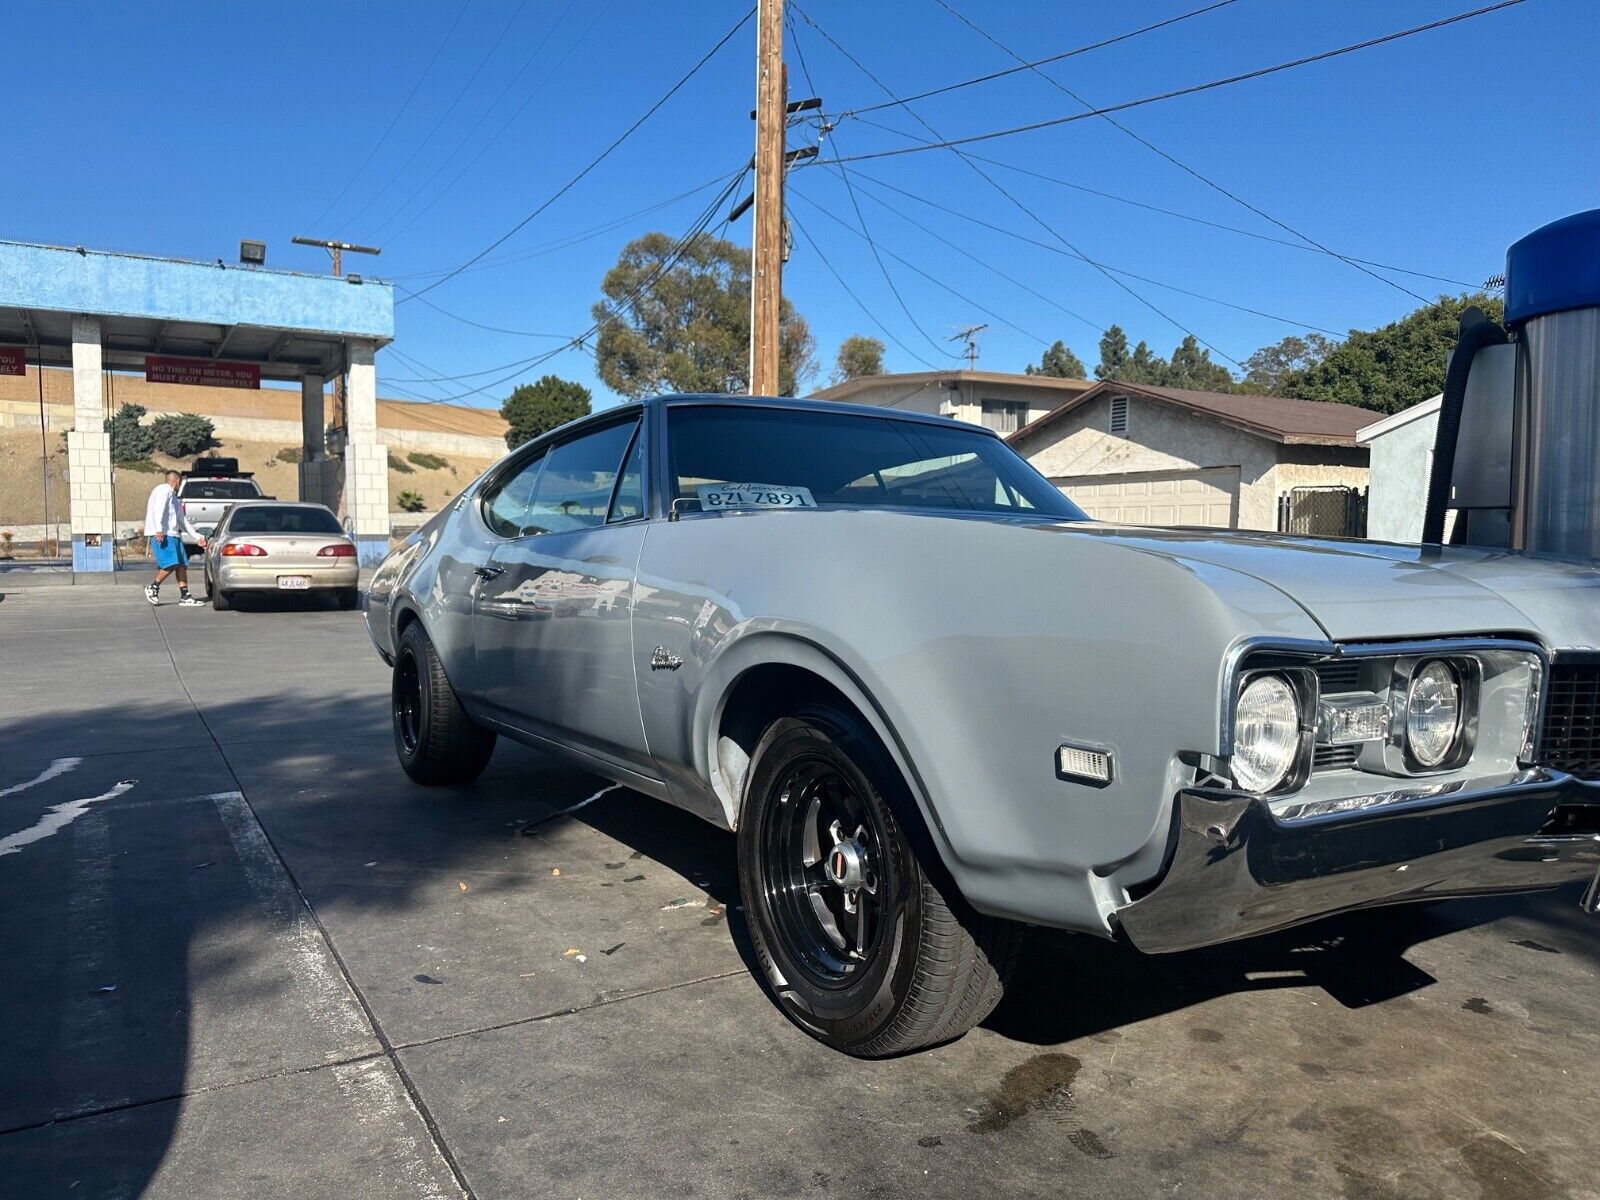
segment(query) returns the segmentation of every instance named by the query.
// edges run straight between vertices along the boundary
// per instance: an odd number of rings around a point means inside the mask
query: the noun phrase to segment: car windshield
[[[227,527],[228,534],[294,534],[341,535],[343,531],[337,519],[332,512],[324,508],[312,506],[253,506],[235,509]]]
[[[889,507],[984,513],[1031,513],[1069,520],[1087,519],[1081,511],[1001,440],[980,431],[949,425],[818,410],[708,404],[668,408],[669,462],[672,498],[715,504],[715,484],[756,484],[784,496],[805,492],[818,507]]]
[[[253,482],[242,480],[187,480],[181,485],[180,494],[182,498],[199,500],[252,499],[260,496],[260,490]]]

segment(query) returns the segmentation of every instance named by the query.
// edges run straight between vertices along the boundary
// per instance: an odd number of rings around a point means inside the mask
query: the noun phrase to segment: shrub
[[[152,423],[151,432],[155,448],[164,454],[177,458],[195,455],[213,445],[214,425],[210,420],[191,413],[158,416]]]
[[[105,420],[103,428],[110,436],[112,463],[127,464],[137,460],[148,460],[155,447],[154,436],[151,429],[139,424],[147,411],[143,406],[125,402],[113,416]]]
[[[126,470],[141,473],[162,473],[166,469],[148,458],[137,458],[118,462],[117,466]]]
[[[303,459],[303,448],[298,446],[285,446],[276,452],[275,457],[278,461],[289,463],[301,463]]]
[[[390,452],[388,456],[388,467],[390,471],[406,474],[414,473],[414,468],[403,460],[397,458],[393,452]]]
[[[402,511],[410,513],[422,512],[426,506],[424,498],[416,491],[407,489],[400,492],[395,500]]]
[[[549,374],[534,383],[519,385],[501,405],[501,415],[508,423],[506,441],[509,448],[515,448],[549,430],[589,413],[591,409],[591,393],[579,384]]]
[[[426,452],[413,451],[407,455],[409,462],[424,469],[430,470],[443,469],[449,465],[448,459]]]

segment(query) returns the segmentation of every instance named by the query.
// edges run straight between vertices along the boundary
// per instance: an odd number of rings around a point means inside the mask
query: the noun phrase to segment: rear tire
[[[208,576],[207,581],[208,591],[212,606],[215,611],[228,611],[232,606],[232,600],[228,594],[222,590],[219,584]]]
[[[360,594],[358,589],[353,588],[349,589],[340,589],[337,595],[338,606],[341,610],[348,611],[358,608],[360,600]]]
[[[415,782],[430,786],[468,783],[478,777],[486,767],[494,749],[496,735],[473,722],[462,707],[445,674],[442,662],[420,622],[412,622],[401,636],[395,657],[391,693],[391,707],[396,750],[402,767]]]
[[[1021,927],[974,912],[948,880],[931,847],[912,848],[922,842],[920,816],[899,772],[872,732],[854,715],[831,707],[809,706],[769,727],[754,753],[738,835],[739,882],[757,958],[786,1013],[812,1036],[847,1054],[868,1058],[897,1055],[958,1038],[987,1016],[1000,1001],[1020,947]]]

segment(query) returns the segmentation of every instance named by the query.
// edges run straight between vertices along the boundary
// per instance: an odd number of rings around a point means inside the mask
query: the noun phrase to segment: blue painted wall
[[[113,546],[113,538],[109,535],[104,536],[98,546],[87,546],[85,535],[73,535],[71,546],[72,566],[74,573],[95,573],[110,572],[114,570]]]
[[[0,305],[78,313],[137,317],[227,325],[239,324],[392,340],[394,329],[393,286],[379,282],[350,283],[337,278],[92,251],[0,241]]]

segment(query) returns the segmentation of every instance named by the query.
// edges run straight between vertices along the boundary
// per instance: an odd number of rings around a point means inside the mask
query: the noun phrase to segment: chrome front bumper
[[[1228,941],[1359,908],[1406,901],[1547,889],[1577,880],[1593,879],[1583,904],[1592,912],[1600,898],[1600,788],[1556,771],[1535,768],[1486,786],[1411,798],[1402,796],[1349,811],[1297,817],[1280,817],[1263,799],[1224,792],[1188,790],[1179,793],[1167,869],[1153,886],[1113,915],[1136,947],[1149,953],[1177,951]]]

